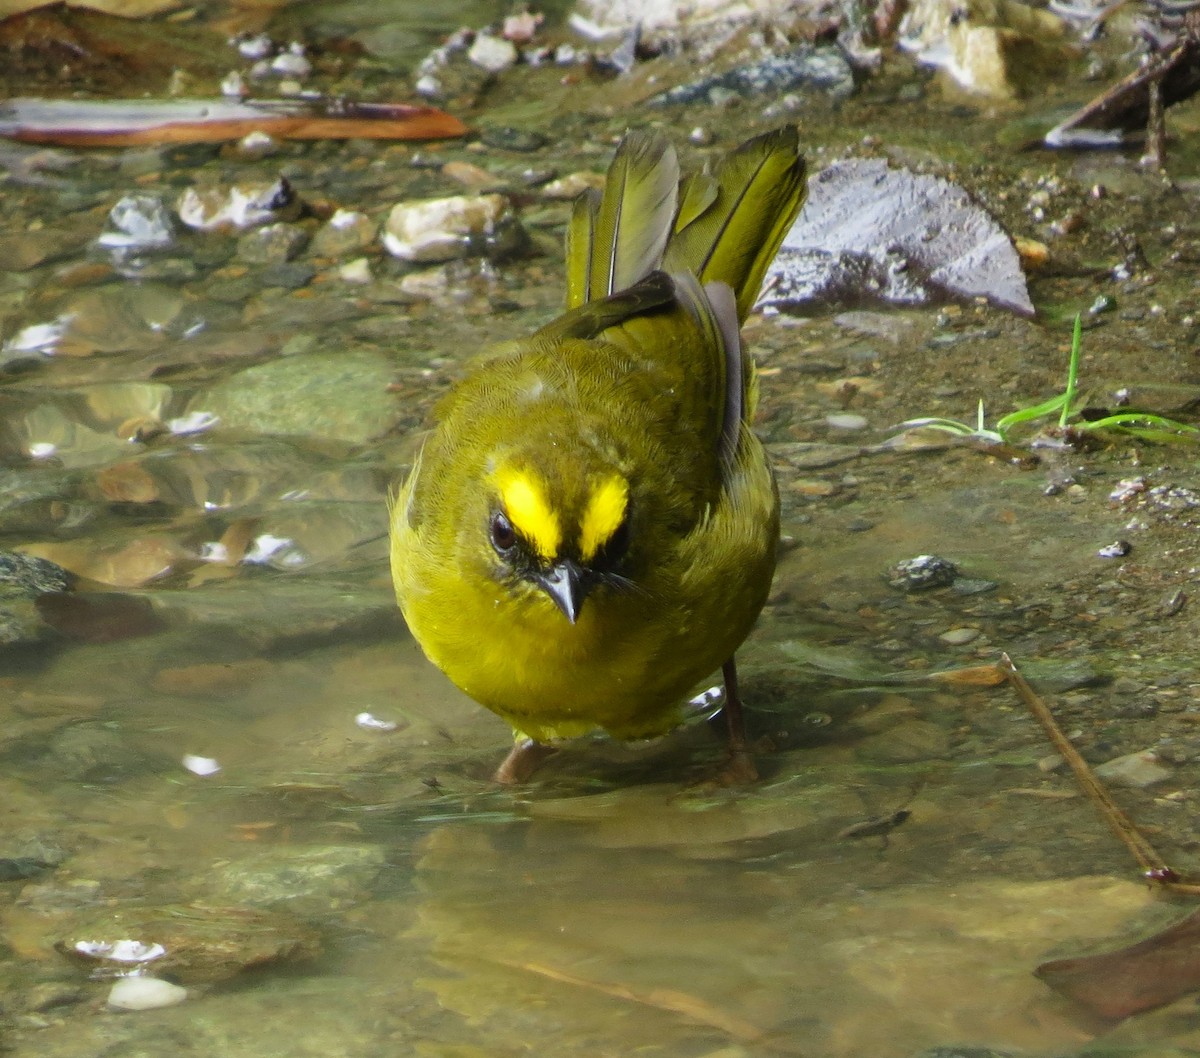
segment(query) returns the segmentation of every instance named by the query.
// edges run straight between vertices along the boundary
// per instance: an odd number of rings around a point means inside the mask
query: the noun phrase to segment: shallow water
[[[402,270],[370,248],[371,284],[344,283],[330,260],[301,255],[310,276],[248,262],[232,234],[180,234],[168,252],[122,261],[93,243],[121,194],[287,175],[304,198],[383,215],[393,201],[457,190],[413,155],[465,160],[509,174],[527,166],[596,169],[628,116],[565,113],[513,75],[488,118],[534,124],[551,139],[535,154],[356,143],[289,146],[260,162],[206,148],[73,154],[51,171],[26,148],[10,166],[0,288],[4,341],[33,325],[65,321],[54,356],[10,357],[0,385],[0,547],[51,558],[83,579],[60,605],[12,604],[30,631],[0,658],[0,859],[30,864],[30,876],[0,883],[0,1040],[18,1056],[127,1054],[507,1056],[511,1055],[907,1057],[938,1046],[1046,1056],[1196,1052],[1191,1000],[1114,1026],[1084,1014],[1031,976],[1039,961],[1128,942],[1186,911],[1150,892],[1009,689],[966,687],[921,677],[1011,654],[1047,692],[1072,738],[1093,763],[1156,746],[1167,778],[1116,794],[1180,871],[1196,860],[1194,764],[1200,757],[1193,606],[1162,608],[1200,569],[1189,495],[1109,501],[1117,481],[1143,474],[1151,485],[1197,486],[1193,452],[1124,442],[1023,468],[974,450],[878,451],[899,421],[917,415],[994,416],[1058,391],[1068,336],[1061,320],[1108,292],[1119,304],[1085,334],[1084,382],[1101,399],[1123,385],[1184,418],[1194,395],[1196,256],[1175,252],[1193,236],[1180,211],[1195,187],[1169,188],[1127,158],[1002,157],[985,167],[971,157],[1015,116],[978,109],[946,144],[944,123],[962,110],[926,85],[926,125],[897,125],[895,84],[885,79],[836,109],[814,105],[803,127],[816,164],[875,135],[895,154],[949,166],[1020,234],[1041,234],[1024,205],[1047,173],[1060,180],[1053,207],[1073,209],[1101,178],[1114,188],[1079,233],[1051,248],[1057,267],[1031,283],[1044,323],[973,306],[751,321],[746,333],[764,369],[761,423],[780,475],[786,545],[772,598],[740,661],[763,781],[746,789],[720,787],[720,730],[698,718],[667,738],[635,747],[581,739],[514,793],[487,781],[509,738],[503,724],[461,696],[424,661],[394,608],[387,569],[385,494],[403,472],[426,412],[469,351],[527,332],[558,309],[561,281],[555,251],[566,207],[533,202],[524,212],[544,255],[487,265],[471,260],[437,271],[429,301],[401,288]],[[214,908],[228,954],[203,950],[171,971],[191,992],[179,1007],[117,1016],[102,1007],[109,986],[54,951],[100,932],[180,930],[198,908]],[[883,576],[891,564],[924,552],[946,556],[989,591],[901,594]],[[747,134],[745,115],[696,107],[667,119],[674,130],[707,124],[719,150]],[[1128,282],[1095,273],[1121,256],[1111,233],[1120,222],[1138,234],[1149,264]],[[221,415],[205,432],[129,436],[192,411]],[[846,829],[905,811],[907,819],[860,838]],[[275,957],[238,974],[258,936]],[[1135,544],[1126,560],[1095,554],[1119,536]],[[185,754],[217,761],[214,775],[187,770]],[[844,410],[866,419],[852,433],[829,422]],[[250,921],[227,909],[278,912]]]

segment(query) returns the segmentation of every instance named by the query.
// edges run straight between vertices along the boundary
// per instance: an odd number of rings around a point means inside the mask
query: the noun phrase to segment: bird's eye
[[[626,517],[601,549],[598,559],[600,564],[610,567],[615,566],[625,555],[630,545],[630,521],[627,515]]]
[[[495,550],[502,555],[511,551],[516,545],[516,533],[510,521],[503,512],[496,512],[492,517],[490,525],[490,534],[491,542]]]

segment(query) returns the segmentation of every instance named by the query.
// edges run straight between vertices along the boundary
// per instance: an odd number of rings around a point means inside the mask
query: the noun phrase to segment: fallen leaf
[[[25,550],[29,553],[52,561],[80,577],[116,587],[138,587],[177,571],[178,565],[189,566],[200,561],[173,540],[163,537],[146,536],[132,541],[122,546],[97,547],[94,541],[82,540],[31,544]]]
[[[126,461],[112,465],[101,470],[97,476],[97,482],[103,495],[110,500],[116,502],[143,504],[155,502],[161,498],[157,483],[139,462]]]
[[[89,643],[105,643],[151,635],[165,628],[165,623],[155,610],[150,600],[144,597],[119,593],[81,593],[53,593],[40,596],[34,601],[39,614],[46,623],[69,639]]]
[[[461,137],[467,130],[460,120],[434,107],[376,103],[356,103],[340,100],[156,100],[150,99],[104,100],[15,98],[0,106],[0,135],[23,142],[76,147],[104,147],[216,142],[240,139],[254,131],[282,139],[374,139],[422,140]]]
[[[1167,1004],[1200,988],[1200,911],[1196,911],[1156,935],[1117,951],[1043,963],[1035,969],[1035,975],[1057,992],[1089,1008],[1103,1017],[1117,1019]]]

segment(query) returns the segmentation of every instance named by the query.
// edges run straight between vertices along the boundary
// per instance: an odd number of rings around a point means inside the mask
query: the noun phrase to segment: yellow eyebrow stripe
[[[593,489],[584,510],[580,524],[579,550],[582,561],[587,562],[593,559],[602,546],[613,536],[624,520],[628,502],[628,484],[623,478],[615,475],[606,479]]]
[[[562,533],[558,517],[546,502],[544,490],[539,482],[526,473],[517,471],[504,474],[497,482],[505,512],[516,530],[524,537],[544,561],[552,561],[558,557],[562,541]]]

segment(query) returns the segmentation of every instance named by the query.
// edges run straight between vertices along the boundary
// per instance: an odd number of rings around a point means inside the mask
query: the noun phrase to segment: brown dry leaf
[[[124,18],[139,19],[175,10],[182,6],[181,0],[68,0],[63,6],[95,11]],[[58,6],[58,0],[0,0],[0,19],[47,7]]]
[[[179,565],[196,561],[178,542],[166,537],[147,536],[133,541],[122,547],[98,548],[94,541],[46,542],[29,545],[25,550],[30,554],[50,560],[83,578],[118,587],[138,587],[176,571]]]
[[[161,498],[157,483],[139,462],[127,461],[104,468],[97,474],[97,482],[102,493],[107,499],[117,502],[145,504],[155,502]]]
[[[207,696],[213,694],[223,694],[238,690],[260,679],[272,669],[267,661],[259,659],[249,659],[244,661],[225,663],[204,663],[161,670],[155,676],[153,682],[154,689],[170,694]]]
[[[1035,974],[1054,990],[1086,1006],[1105,1018],[1122,1018],[1169,1003],[1200,988],[1200,910],[1146,940],[1113,952],[1048,962],[1037,967]]]
[[[39,614],[46,623],[68,638],[85,643],[105,643],[149,635],[164,629],[165,623],[155,610],[150,600],[144,597],[114,593],[54,593],[40,596],[35,603]]]
[[[1005,682],[1008,678],[1006,673],[1000,666],[994,664],[947,670],[929,674],[928,680],[959,686],[995,686]]]
[[[457,138],[468,132],[461,120],[439,109],[422,105],[283,99],[237,101],[225,99],[66,99],[18,98],[9,100],[0,119],[0,135],[22,142],[73,147],[122,147],[148,145],[227,142],[258,132],[280,139],[376,139],[419,140]]]
[[[260,520],[256,518],[235,519],[222,535],[219,542],[224,549],[226,556],[222,564],[228,566],[237,566],[245,556],[257,533]]]

